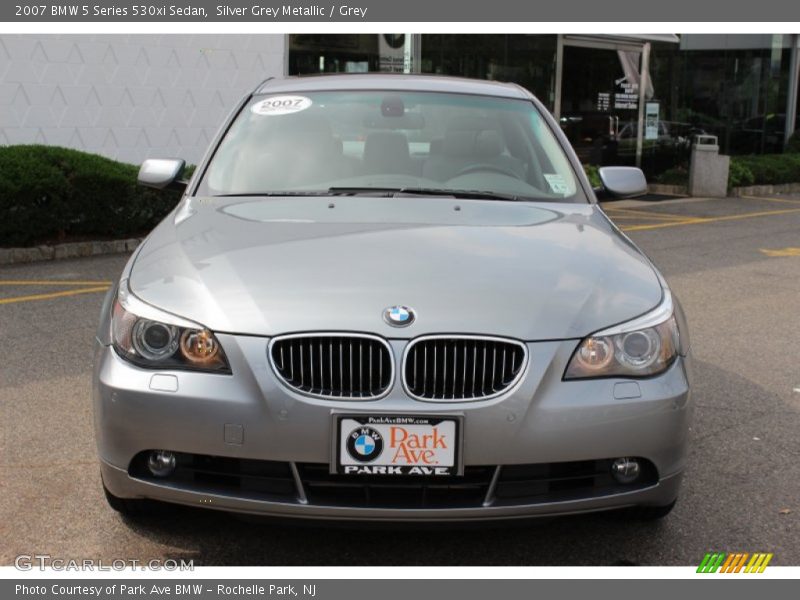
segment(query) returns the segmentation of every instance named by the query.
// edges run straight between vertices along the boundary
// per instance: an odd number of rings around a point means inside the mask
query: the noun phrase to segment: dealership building
[[[5,35],[0,38],[0,145],[38,143],[72,147],[135,163],[148,156],[179,156],[197,162],[222,119],[239,98],[267,77],[334,72],[396,72],[446,74],[515,82],[533,91],[557,118],[585,164],[639,164],[652,176],[686,165],[691,142],[697,134],[716,135],[722,154],[779,153],[798,126],[799,35],[759,34],[612,35],[332,34],[248,35],[169,35]]]

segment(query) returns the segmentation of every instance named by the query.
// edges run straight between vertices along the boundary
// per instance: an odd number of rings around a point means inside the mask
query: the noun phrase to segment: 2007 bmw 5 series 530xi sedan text
[[[681,306],[649,259],[607,219],[596,196],[632,197],[646,191],[643,172],[629,167],[601,168],[602,189],[593,190],[556,122],[531,93],[516,85],[438,77],[364,74],[267,80],[235,108],[188,183],[182,180],[183,160],[154,158],[141,165],[140,183],[157,188],[186,187],[181,201],[136,250],[104,304],[96,342],[93,398],[97,444],[106,495],[113,509],[133,513],[166,502],[265,515],[327,519],[439,521],[501,519],[627,508],[645,519],[665,516],[675,504],[686,459],[691,407],[689,341]]]

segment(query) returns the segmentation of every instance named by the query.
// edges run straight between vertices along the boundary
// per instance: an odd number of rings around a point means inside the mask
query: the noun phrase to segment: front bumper
[[[231,511],[280,516],[328,519],[445,521],[507,518],[587,512],[637,505],[663,506],[676,499],[686,458],[687,435],[691,409],[686,358],[679,358],[665,374],[638,382],[611,379],[562,382],[561,376],[577,341],[529,343],[530,360],[520,384],[497,398],[475,402],[421,402],[408,397],[397,380],[388,396],[375,401],[340,401],[316,399],[300,395],[282,385],[268,364],[266,338],[219,335],[235,375],[229,376],[177,371],[157,372],[137,368],[119,358],[111,347],[97,343],[94,386],[95,429],[104,483],[113,495],[124,498],[146,498]],[[155,448],[206,456],[285,462],[297,473],[296,465],[330,463],[332,452],[332,418],[342,412],[372,414],[446,414],[463,418],[463,462],[466,467],[479,466],[501,467],[588,461],[632,456],[646,459],[655,467],[654,481],[628,489],[591,490],[565,497],[495,503],[490,496],[475,506],[441,506],[433,509],[410,506],[377,507],[313,501],[304,493],[302,479],[296,477],[297,496],[280,500],[172,481],[141,478],[130,470],[132,459],[141,452]],[[394,358],[400,359],[406,340],[392,340]]]

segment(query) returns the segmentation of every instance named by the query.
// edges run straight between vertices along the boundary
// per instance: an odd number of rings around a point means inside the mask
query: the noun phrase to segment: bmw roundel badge
[[[415,319],[415,313],[411,308],[404,306],[393,306],[385,309],[383,313],[384,321],[388,324],[395,327],[405,327],[411,325]]]
[[[346,444],[348,454],[354,459],[360,462],[369,462],[377,458],[383,452],[383,438],[378,431],[370,427],[365,426],[353,430],[348,436]]]

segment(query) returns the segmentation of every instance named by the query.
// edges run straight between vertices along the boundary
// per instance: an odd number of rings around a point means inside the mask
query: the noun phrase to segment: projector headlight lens
[[[669,367],[678,353],[679,343],[679,332],[675,317],[671,314],[665,321],[654,326],[612,335],[595,334],[584,339],[577,348],[565,372],[564,379],[578,379],[608,377],[647,377],[661,373]]]
[[[121,357],[141,367],[157,369],[186,369],[230,373],[229,363],[219,342],[212,332],[205,329],[183,327],[151,319],[141,317],[126,309],[118,296],[114,303],[111,322],[113,346]]]

